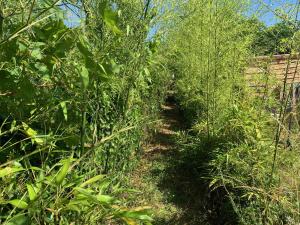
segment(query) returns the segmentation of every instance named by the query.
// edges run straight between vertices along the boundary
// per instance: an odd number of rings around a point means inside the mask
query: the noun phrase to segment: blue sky
[[[258,17],[262,20],[269,26],[275,23],[280,21],[280,19],[273,14],[275,13],[271,11],[273,10],[274,12],[277,8],[277,10],[282,10],[290,15],[291,15],[291,19],[295,17],[296,11],[295,7],[298,0],[253,0],[251,1],[256,2],[255,6],[253,8],[253,13],[257,13]]]
[[[83,18],[83,15],[81,11],[74,7],[70,5],[68,7],[64,6],[62,6],[62,10],[63,8],[66,12],[66,15],[65,24],[70,27],[74,27],[79,25],[81,21],[81,19],[76,15],[81,15]]]
[[[295,6],[298,0],[250,0],[253,4],[250,14],[254,14],[256,15],[269,26],[275,24],[275,23],[280,21],[280,19],[279,18],[275,16],[274,12],[271,10],[275,11],[277,9],[282,10],[286,12],[291,15],[292,15],[291,18],[295,17]],[[71,27],[72,27],[76,26],[80,24],[80,19],[71,11],[74,11],[78,14],[81,14],[77,8],[71,7],[72,10],[65,8],[67,7],[62,7],[67,11],[67,17],[66,24]]]

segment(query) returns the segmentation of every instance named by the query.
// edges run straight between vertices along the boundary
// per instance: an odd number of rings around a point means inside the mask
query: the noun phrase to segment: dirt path
[[[137,203],[141,205],[147,205],[152,207],[155,221],[154,224],[159,225],[198,225],[207,224],[206,213],[200,181],[197,180],[195,172],[188,162],[186,162],[177,146],[176,141],[178,134],[182,129],[180,118],[181,117],[177,107],[174,103],[168,103],[162,107],[163,110],[161,114],[162,122],[155,136],[150,144],[145,147],[145,153],[141,161],[137,170],[135,171],[130,179],[132,184],[135,189],[139,190],[142,194],[138,196]]]

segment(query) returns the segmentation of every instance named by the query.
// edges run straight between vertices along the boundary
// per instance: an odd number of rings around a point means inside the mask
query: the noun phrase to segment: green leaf
[[[24,43],[20,41],[17,42],[19,49],[20,52],[25,52],[28,48],[28,46]]]
[[[11,174],[12,174],[25,170],[21,167],[5,167],[4,169],[0,169],[0,178],[7,176]]]
[[[30,126],[23,122],[22,123],[24,129],[24,133],[28,136],[31,137],[35,137],[37,135],[37,131],[33,130]]]
[[[31,51],[31,56],[36,59],[41,60],[42,59],[42,55],[40,49],[35,49]]]
[[[8,201],[8,203],[16,207],[17,208],[23,209],[27,209],[28,207],[28,205],[25,201],[17,199],[12,200]]]
[[[20,214],[22,215],[17,215],[13,217],[6,223],[3,224],[5,225],[27,225],[31,224],[30,221],[30,220],[26,215]]]
[[[80,185],[80,187],[84,187],[88,185],[103,179],[104,177],[105,179],[105,175],[98,175],[86,181]]]
[[[100,195],[102,194],[96,196],[97,200],[101,203],[108,204],[113,203],[115,200],[115,198],[108,195]]]
[[[128,37],[130,34],[130,25],[127,25],[126,30],[127,31],[126,34]]]
[[[118,18],[118,14],[111,9],[107,2],[108,1],[103,1],[100,6],[101,11],[100,12],[103,20],[107,27],[111,30],[116,34],[120,34],[122,33],[120,29],[118,28],[117,24]]]
[[[86,89],[87,89],[87,88],[89,84],[89,73],[86,67],[84,66],[82,66],[81,69],[80,73],[82,80],[83,88]]]
[[[64,101],[65,102],[61,102],[60,105],[62,109],[65,120],[67,121],[68,117],[67,110],[66,102]]]
[[[65,160],[62,167],[59,172],[55,177],[55,181],[57,185],[60,185],[63,181],[65,178],[67,174],[71,164],[72,158],[69,158]]]
[[[108,8],[107,7],[104,11],[104,14],[102,16],[103,19],[108,28],[109,28],[116,34],[120,34],[122,33],[120,29],[119,29],[117,25],[118,17],[117,13]]]
[[[80,213],[82,211],[80,207],[78,207],[83,205],[83,203],[88,202],[85,200],[81,200],[81,202],[80,202],[81,204],[78,204],[76,201],[76,204],[72,202],[71,202],[66,206],[66,210],[67,209],[71,211],[74,211]]]
[[[112,72],[115,74],[119,74],[121,70],[121,66],[118,65],[114,62],[116,61],[111,60],[111,64]]]
[[[90,51],[86,46],[88,44],[84,44],[86,43],[82,40],[80,40],[77,44],[77,46],[80,52],[84,57],[89,58],[89,57],[92,58],[93,56],[93,55]]]
[[[31,138],[32,141],[40,145],[44,144],[45,142],[42,138],[36,137],[38,133],[28,125],[26,123],[22,122],[23,128],[24,130],[23,131],[27,136]]]
[[[32,184],[26,184],[27,188],[27,189],[29,196],[30,201],[32,201],[36,200],[38,196],[37,193],[37,189],[35,188],[34,187]]]
[[[87,196],[91,196],[93,193],[93,191],[89,189],[85,189],[80,187],[75,187],[74,190],[78,192],[77,193],[83,194],[83,195]]]
[[[110,186],[111,182],[107,177],[106,179],[102,180],[101,184],[99,184],[100,193],[101,193],[105,192],[108,188]]]
[[[127,225],[138,225],[138,224],[135,220],[127,218],[123,218],[125,217],[121,218],[124,222],[126,222]]]
[[[10,132],[12,132],[16,130],[17,130],[16,125],[16,120],[13,120],[12,124],[11,122]]]
[[[150,212],[150,208],[148,207],[138,207],[138,208],[131,210],[124,211],[117,213],[117,216],[120,216],[122,218],[133,219],[135,220],[148,221],[150,222],[154,220],[149,216]]]
[[[49,71],[46,65],[42,63],[38,62],[35,64],[35,68],[37,68],[42,74],[46,74],[50,72]]]

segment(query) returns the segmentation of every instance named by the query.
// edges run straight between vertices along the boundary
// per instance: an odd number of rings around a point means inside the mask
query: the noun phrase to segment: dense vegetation
[[[122,1],[85,1],[81,3],[76,1],[1,1],[0,57],[1,93],[1,150],[1,166],[0,223],[11,224],[69,224],[73,222],[77,224],[97,224],[116,219],[132,224],[134,220],[151,221],[144,208],[130,209],[121,201],[117,200],[118,196],[131,190],[123,190],[119,183],[125,171],[129,171],[139,154],[143,131],[151,120],[164,96],[164,83],[168,78],[156,57],[156,42],[145,42],[156,8],[150,8],[148,4],[142,5],[137,1]],[[85,11],[85,23],[78,27],[68,28],[64,22],[64,7],[69,7],[75,11]],[[155,73],[160,70],[160,77]]]
[[[299,25],[298,23],[295,27],[295,24],[284,21],[280,22],[268,27],[263,23],[256,19],[248,21],[250,25],[255,27],[256,32],[254,37],[252,46],[254,54],[259,55],[286,54],[291,53],[292,49],[290,47],[290,42],[295,36],[299,35],[298,29]]]
[[[300,223],[299,200],[299,128],[297,112],[288,112],[287,107],[291,97],[291,85],[282,85],[283,98],[277,99],[272,90],[266,87],[264,97],[254,94],[243,74],[250,60],[254,55],[267,55],[299,52],[298,22],[299,4],[293,4],[288,15],[279,14],[282,21],[269,28],[257,19],[245,16],[252,6],[247,0],[191,0],[187,1],[133,0],[64,0],[0,1],[0,213],[1,224],[151,224],[151,205],[136,205],[133,200],[137,191],[126,187],[126,178],[134,169],[143,153],[143,144],[152,133],[159,118],[160,105],[164,102],[170,87],[188,128],[178,135],[177,146],[191,168],[197,172],[198,177],[210,192],[208,201],[218,202],[212,205],[220,224],[296,224]],[[81,23],[71,24],[69,17],[78,17]],[[292,127],[289,118],[296,118]]]
[[[285,84],[282,90],[285,94],[281,100],[277,99],[272,90],[265,86],[264,95],[254,94],[243,74],[251,56],[263,54],[294,53],[299,52],[297,38],[298,21],[289,21],[289,29],[285,22],[264,29],[254,26],[256,19],[245,20],[244,15],[249,6],[246,1],[199,1],[189,1],[189,6],[184,9],[189,16],[174,29],[169,41],[171,49],[175,52],[174,59],[169,62],[174,68],[176,76],[176,98],[191,128],[179,143],[184,151],[184,156],[207,184],[211,192],[209,201],[216,201],[217,214],[220,224],[299,224],[298,176],[299,172],[298,139],[293,139],[292,151],[287,151],[287,136],[295,138],[299,131],[297,118],[292,130],[288,128],[288,120],[297,114],[290,115],[285,112],[291,95],[291,86]],[[285,50],[279,51],[281,42],[286,44]],[[261,79],[261,85],[266,82]],[[267,109],[273,109],[273,114]]]

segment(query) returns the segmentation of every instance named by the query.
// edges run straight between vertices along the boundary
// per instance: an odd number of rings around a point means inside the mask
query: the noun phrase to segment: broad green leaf
[[[80,213],[82,211],[80,207],[78,207],[84,205],[82,204],[78,204],[74,204],[70,202],[66,207],[66,209]],[[83,200],[82,200],[82,203],[85,201]]]
[[[122,220],[128,225],[138,225],[138,221],[137,223],[135,220],[128,218],[121,217]]]
[[[104,177],[105,179],[105,175],[98,175],[86,181],[80,185],[80,187],[84,187],[88,185],[103,179]]]
[[[4,169],[0,169],[0,178],[16,173],[25,170],[21,167],[5,167]]]
[[[23,201],[24,200],[15,199],[13,200],[8,201],[8,203],[16,207],[17,208],[23,209],[27,209],[28,207],[28,206],[27,202]]]
[[[97,195],[96,199],[97,197],[97,199],[100,203],[109,204],[114,202],[115,200],[116,199],[112,197],[107,195]]]
[[[26,187],[27,185],[27,189],[29,196],[30,201],[32,201],[36,200],[38,196],[37,193],[37,189],[35,188],[34,187],[32,184],[27,184]]]
[[[130,34],[130,25],[127,25],[126,30],[127,31],[126,34],[128,37]]]
[[[85,189],[80,187],[75,187],[74,190],[78,192],[76,193],[75,191],[75,195],[79,194],[77,193],[83,194],[83,195],[88,197],[92,195],[93,193],[93,191],[89,189]]]
[[[119,65],[114,62],[116,61],[111,60],[111,64],[112,72],[115,74],[119,74],[121,70],[121,66],[119,66]]]
[[[39,60],[42,59],[42,55],[40,49],[35,49],[31,51],[31,56],[34,58]]]
[[[149,210],[151,209],[148,207],[139,207],[134,209],[123,211],[117,214],[122,218],[134,219],[137,220],[148,221],[150,222],[154,220],[149,216],[150,214]]]
[[[82,55],[87,58],[92,58],[93,56],[93,55],[90,51],[86,46],[88,44],[85,44],[83,40],[80,40],[77,44],[77,46]]]
[[[120,29],[118,28],[117,23],[118,17],[117,13],[108,8],[107,7],[104,11],[103,17],[102,15],[104,21],[108,28],[109,28],[116,34],[120,34],[122,33]]]
[[[31,223],[29,218],[27,218],[29,217],[23,214],[20,215],[17,215],[13,217],[6,223],[3,224],[6,225],[30,225]]]
[[[69,158],[65,160],[62,167],[59,172],[55,177],[55,181],[57,185],[60,185],[63,181],[65,178],[67,174],[71,164],[72,158]]]
[[[37,68],[42,74],[46,74],[50,72],[49,71],[46,65],[42,63],[38,62],[35,64],[35,68]]]
[[[101,11],[100,11],[102,18],[104,22],[110,30],[111,30],[116,34],[121,34],[121,30],[118,28],[117,24],[118,18],[118,14],[111,9],[107,1],[102,1],[102,4],[101,2],[100,7]]]
[[[81,69],[80,73],[82,80],[82,82],[84,89],[88,89],[87,88],[89,84],[89,73],[86,67],[82,66]]]
[[[24,43],[20,41],[17,42],[19,49],[20,52],[25,52],[28,48],[28,46]]]
[[[44,144],[45,143],[43,139],[38,137],[36,137],[38,133],[30,127],[26,123],[22,122],[23,127],[24,129],[24,133],[29,137],[33,140],[32,141],[40,145]]]
[[[66,102],[64,101],[65,102],[61,102],[60,105],[62,109],[65,120],[67,121],[68,117],[67,110]]]
[[[35,137],[37,135],[37,131],[33,130],[30,126],[23,122],[22,123],[24,129],[24,133],[28,136],[31,137]]]

